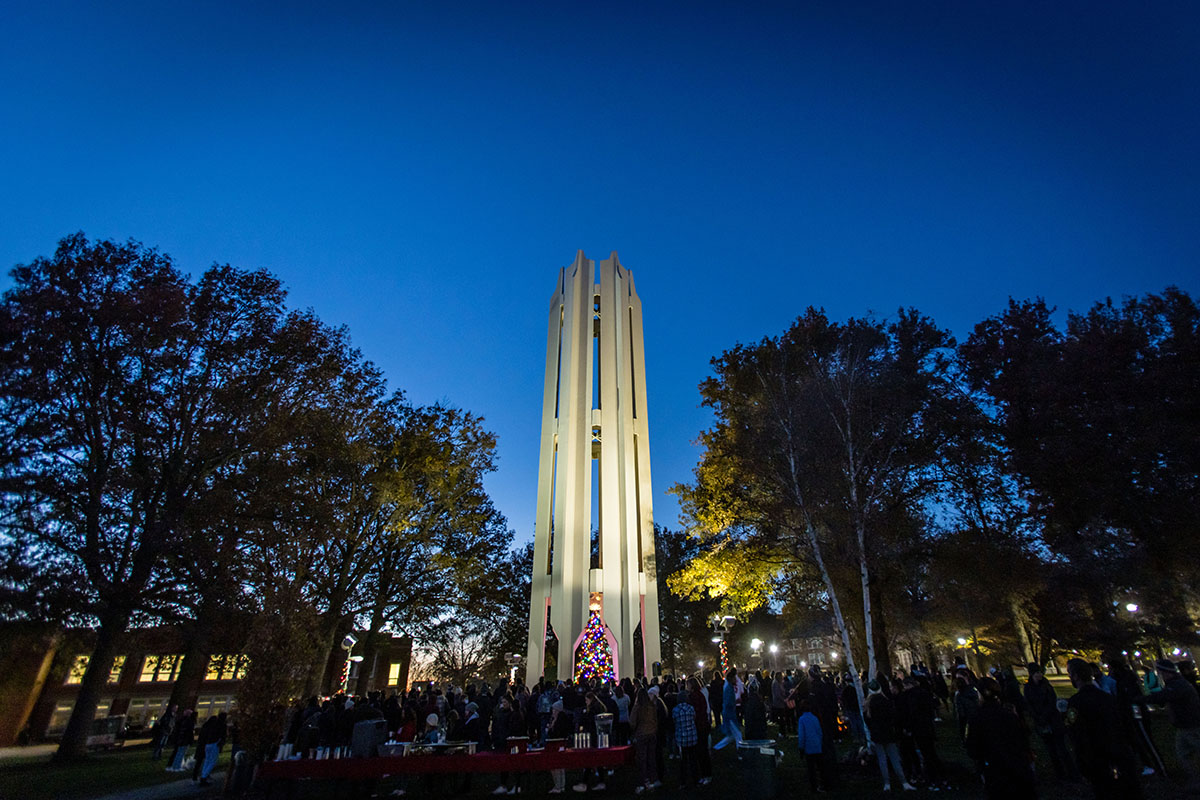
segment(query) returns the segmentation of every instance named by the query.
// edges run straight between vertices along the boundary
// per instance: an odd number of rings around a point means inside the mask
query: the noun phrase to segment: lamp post
[[[359,639],[352,633],[348,633],[344,638],[341,645],[343,649],[347,651],[347,656],[340,686],[340,693],[345,694],[347,690],[350,675],[351,663],[362,660],[362,656],[353,656],[353,649]]]
[[[727,643],[726,638],[737,618],[730,615],[715,615],[713,619],[713,629],[714,633],[712,640],[713,644],[718,644],[720,657],[719,663],[722,674],[727,673],[729,668]]]
[[[769,646],[769,650],[772,655],[772,667],[774,671],[778,671],[778,648],[777,644],[773,643]]]
[[[518,653],[513,653],[508,655],[505,660],[510,669],[509,672],[509,679],[510,683],[516,683],[516,673],[525,657]]]
[[[753,653],[757,658],[760,671],[762,667],[762,651],[763,641],[757,637],[752,639],[750,645]]]

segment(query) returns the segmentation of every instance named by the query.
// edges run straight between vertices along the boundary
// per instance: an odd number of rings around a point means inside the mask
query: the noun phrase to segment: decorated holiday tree
[[[608,642],[605,635],[605,627],[598,609],[591,609],[588,622],[585,628],[575,669],[575,680],[597,677],[603,680],[615,680],[613,662]]]

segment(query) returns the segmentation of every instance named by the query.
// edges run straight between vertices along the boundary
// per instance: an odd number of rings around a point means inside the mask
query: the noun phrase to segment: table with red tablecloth
[[[309,759],[274,761],[262,764],[258,772],[259,778],[269,780],[330,779],[367,780],[393,776],[419,774],[527,772],[559,769],[612,768],[633,762],[632,746],[591,749],[567,749],[555,751],[529,751],[522,753],[488,752],[472,754],[391,756],[369,758]]]

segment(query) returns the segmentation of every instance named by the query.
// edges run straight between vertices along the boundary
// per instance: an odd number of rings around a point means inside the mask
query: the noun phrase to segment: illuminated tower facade
[[[527,670],[529,681],[542,674],[550,625],[558,641],[556,658],[558,678],[572,677],[590,612],[599,610],[618,677],[652,674],[661,657],[647,421],[642,310],[631,273],[620,265],[616,252],[598,265],[579,251],[573,264],[561,270],[550,308],[541,435]]]

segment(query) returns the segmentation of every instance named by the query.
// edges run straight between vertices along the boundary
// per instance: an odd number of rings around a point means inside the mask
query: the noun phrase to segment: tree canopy
[[[128,628],[164,620],[188,625],[189,645],[176,693],[198,686],[210,656],[208,634],[231,610],[312,620],[287,642],[311,661],[310,688],[336,635],[352,626],[420,633],[453,609],[471,606],[492,588],[488,580],[464,568],[473,558],[504,559],[512,534],[483,489],[482,477],[495,466],[495,441],[479,417],[448,406],[411,406],[400,393],[389,394],[378,370],[350,345],[347,330],[328,327],[311,312],[290,310],[277,277],[217,264],[194,280],[178,271],[169,257],[135,242],[90,241],[78,233],[62,241],[53,256],[14,268],[14,284],[0,302],[0,482],[4,495],[0,552],[7,564],[0,601],[7,618],[47,618],[95,625],[97,639],[59,755],[79,755],[120,639]],[[259,676],[262,685],[294,688],[291,681]],[[259,657],[250,669],[270,670],[269,659]]]

